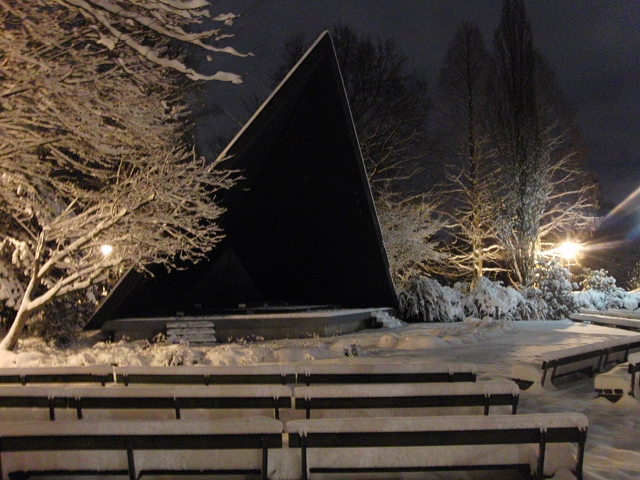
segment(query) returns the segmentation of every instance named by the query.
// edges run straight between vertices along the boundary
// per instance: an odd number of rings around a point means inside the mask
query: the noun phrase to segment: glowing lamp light
[[[568,260],[573,259],[578,255],[579,250],[579,246],[576,242],[567,241],[558,248],[559,255]]]
[[[101,251],[104,256],[108,256],[113,250],[112,246],[106,244],[101,246]]]

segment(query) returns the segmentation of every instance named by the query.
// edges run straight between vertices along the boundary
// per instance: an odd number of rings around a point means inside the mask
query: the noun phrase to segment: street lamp
[[[569,261],[575,259],[579,253],[580,247],[577,243],[571,241],[567,241],[557,248],[560,256]]]
[[[102,253],[105,257],[112,253],[113,249],[112,246],[106,244],[101,246],[101,251]]]

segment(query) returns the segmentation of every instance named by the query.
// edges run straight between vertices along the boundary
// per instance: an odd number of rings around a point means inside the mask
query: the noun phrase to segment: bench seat
[[[277,420],[261,417],[228,420],[169,422],[165,421],[47,422],[24,422],[0,423],[0,434],[1,478],[22,479],[34,475],[87,474],[113,474],[128,475],[130,480],[135,480],[144,474],[207,473],[213,474],[222,472],[259,474],[263,479],[267,479],[268,449],[282,447],[282,423]],[[242,464],[231,464],[218,457],[218,452],[238,449],[255,451],[242,456]],[[162,452],[149,460],[136,452],[154,450]],[[207,451],[201,456],[190,456],[186,451]],[[170,454],[174,450],[182,450],[178,461]],[[46,457],[37,454],[41,452],[47,452]],[[66,452],[55,456],[53,452]],[[98,456],[94,451],[102,451]]]
[[[388,417],[309,420],[298,420],[287,422],[286,430],[289,434],[289,446],[301,448],[301,477],[307,480],[310,473],[345,473],[370,472],[504,469],[533,470],[538,480],[544,478],[545,454],[548,443],[576,443],[578,447],[574,471],[577,478],[581,480],[588,421],[585,415],[578,413],[539,414],[479,416]],[[385,452],[378,455],[368,455],[365,449],[378,447],[433,447],[437,453],[427,454],[428,450],[420,454],[413,451],[407,455]],[[537,444],[537,455],[532,468],[525,448],[515,445]],[[343,448],[358,448],[358,454],[344,455],[339,452]],[[309,463],[309,450],[324,449],[312,457],[313,465]],[[338,449],[336,456],[328,449]],[[478,448],[483,453],[478,456]]]
[[[310,418],[312,410],[339,409],[373,409],[398,408],[455,407],[484,407],[484,415],[488,415],[490,405],[511,405],[513,415],[516,413],[519,396],[519,388],[515,382],[503,381],[492,381],[490,382],[424,383],[396,384],[391,385],[375,384],[368,385],[362,384],[328,385],[298,387],[294,388],[295,408],[306,410],[306,418]]]

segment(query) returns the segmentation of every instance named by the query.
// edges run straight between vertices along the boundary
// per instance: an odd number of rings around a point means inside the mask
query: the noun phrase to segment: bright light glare
[[[104,256],[108,256],[113,250],[112,246],[108,245],[102,245],[101,250],[101,251]]]
[[[575,259],[579,251],[579,245],[574,242],[568,241],[558,247],[558,251],[561,256],[566,259]]]

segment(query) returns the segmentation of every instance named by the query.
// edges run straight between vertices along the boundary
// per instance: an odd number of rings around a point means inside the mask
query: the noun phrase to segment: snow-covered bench
[[[301,449],[301,477],[306,480],[312,472],[341,473],[372,471],[388,472],[395,471],[463,470],[496,469],[517,469],[535,472],[537,480],[544,478],[545,456],[547,443],[577,443],[578,447],[574,471],[577,478],[581,480],[588,422],[585,415],[578,413],[539,414],[479,416],[451,416],[335,419],[290,421],[285,425],[289,436],[289,446]],[[377,449],[372,447],[431,447],[434,451],[418,455],[413,449],[405,455],[399,451],[392,453],[387,448]],[[345,455],[341,448],[357,448],[358,454]],[[538,455],[527,448],[522,444],[538,444]],[[308,450],[323,449],[321,453]]]
[[[116,381],[125,385],[134,384],[196,384],[200,385],[231,384],[276,384],[285,385],[289,383],[295,383],[295,367],[285,365],[251,365],[249,366],[189,366],[167,367],[114,367],[114,373]]]
[[[97,387],[75,388],[28,387],[0,386],[0,407],[49,408],[49,420],[55,420],[55,408],[67,408],[76,410],[78,419],[83,419],[83,409],[173,409],[178,420],[181,416],[181,409],[273,409],[275,418],[279,418],[280,408],[291,408],[292,391],[288,386],[278,385],[213,385],[211,386],[153,386],[140,386],[128,388],[120,387],[107,388]]]
[[[242,419],[201,421],[170,421],[40,422],[24,422],[0,423],[0,473],[2,479],[28,478],[30,473],[41,475],[70,474],[96,474],[127,475],[134,480],[145,474],[163,474],[184,473],[211,474],[226,471],[261,475],[262,479],[267,479],[268,450],[282,447],[282,422],[262,416]],[[225,450],[248,450],[240,455],[228,455]],[[180,450],[180,456],[172,455],[173,450]],[[55,453],[64,451],[64,456]],[[94,451],[102,451],[98,456]]]
[[[636,384],[640,370],[640,353],[633,353],[628,355],[628,363],[620,364],[610,371],[603,374],[597,375],[594,381],[594,387],[599,396],[605,397],[612,401],[617,401],[627,393],[637,398],[636,392],[640,391],[640,380],[638,383],[638,390],[636,390]]]
[[[52,367],[36,367],[26,368],[18,367],[0,368],[0,384],[7,383],[18,383],[24,385],[34,383],[99,383],[103,386],[114,381],[113,367],[105,365],[95,365],[97,366],[75,367],[60,366]]]
[[[468,382],[448,383],[420,383],[386,385],[378,384],[351,384],[296,387],[294,391],[295,409],[306,410],[306,419],[310,418],[311,410],[339,409],[421,408],[430,407],[484,407],[484,415],[488,415],[490,406],[504,405],[511,406],[512,414],[516,413],[519,396],[519,388],[515,382],[503,381],[491,381],[475,383]]]
[[[315,365],[301,365],[296,367],[297,373],[297,383],[306,385],[319,384],[346,384],[369,383],[421,383],[444,382],[476,382],[476,369],[474,365],[468,364],[433,364],[429,363],[421,364],[404,363],[400,364],[392,363],[361,363],[363,364]]]
[[[570,315],[570,319],[576,322],[587,322],[599,325],[609,326],[632,330],[640,330],[640,312],[636,311],[622,310],[613,310],[611,309],[604,311],[581,309],[579,313],[574,313]]]
[[[557,378],[576,373],[584,373],[591,376],[607,365],[625,362],[629,353],[640,349],[640,335],[629,336],[581,346],[567,348],[546,353],[542,355],[542,361],[541,365],[526,363],[517,363],[512,367],[511,378],[518,383],[521,389],[525,390],[538,381],[543,387],[548,377],[551,383]]]

